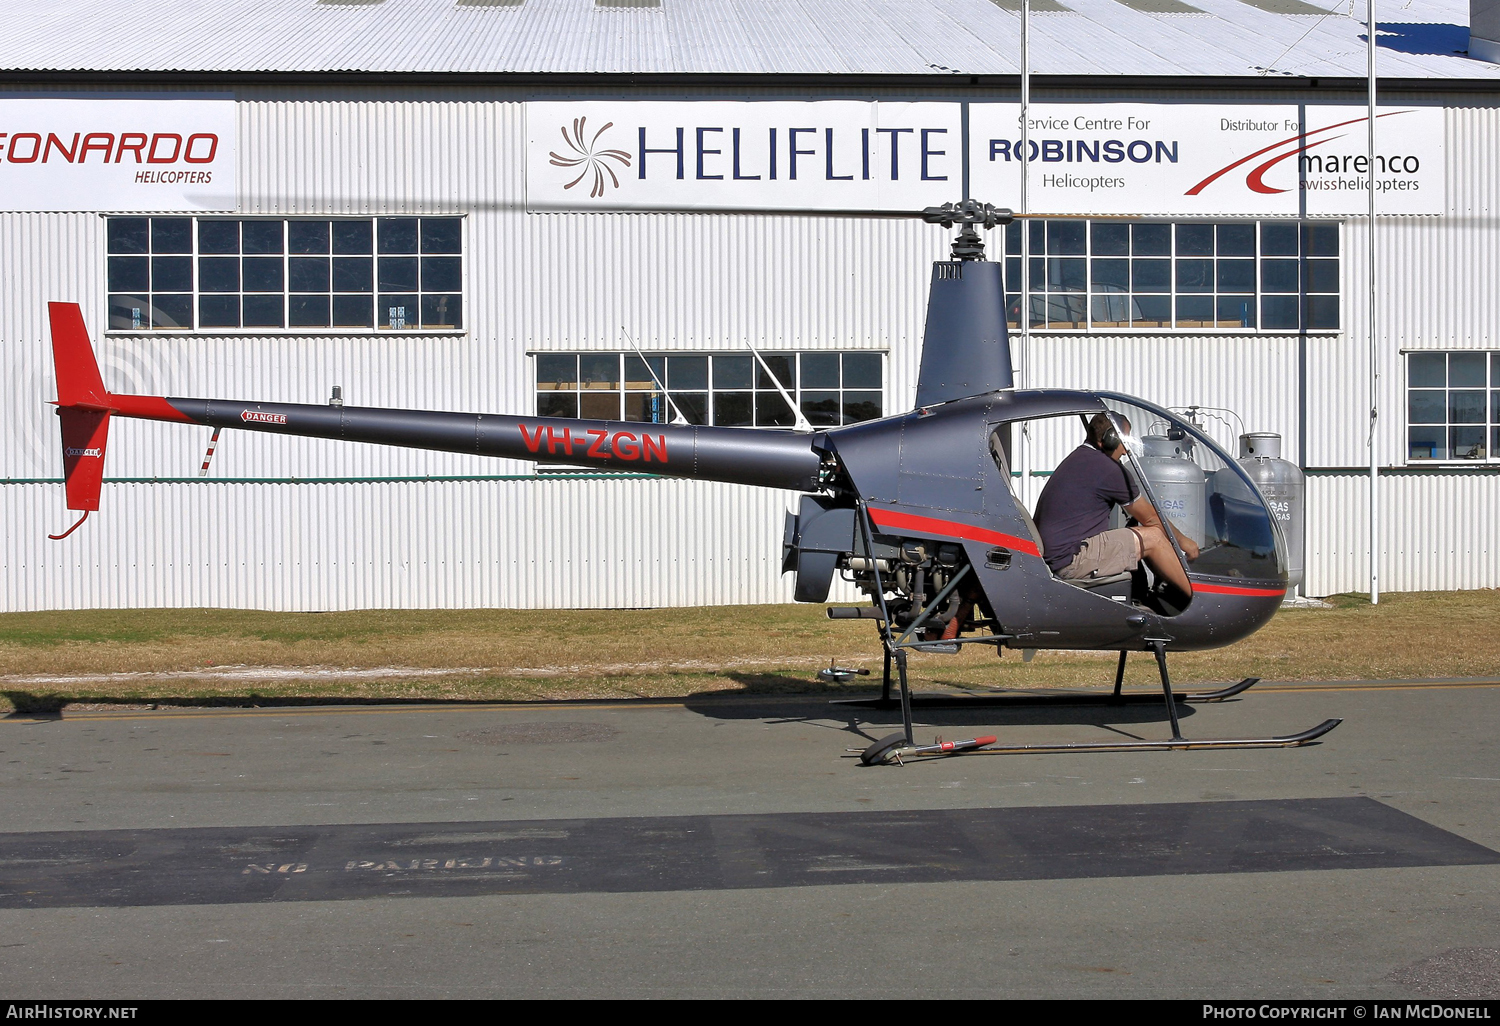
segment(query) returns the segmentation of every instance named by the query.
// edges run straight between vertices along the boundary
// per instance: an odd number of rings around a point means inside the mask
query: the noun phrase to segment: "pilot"
[[[1069,580],[1106,577],[1130,571],[1143,557],[1156,573],[1189,597],[1192,593],[1190,582],[1164,529],[1171,529],[1188,560],[1196,559],[1200,550],[1194,541],[1163,520],[1145,496],[1140,494],[1120,461],[1127,451],[1109,416],[1100,412],[1088,422],[1087,440],[1060,463],[1040,495],[1034,515],[1047,563],[1058,577]],[[1108,530],[1109,517],[1116,503],[1136,522],[1136,526]],[[1130,433],[1129,420],[1123,421],[1125,433]]]

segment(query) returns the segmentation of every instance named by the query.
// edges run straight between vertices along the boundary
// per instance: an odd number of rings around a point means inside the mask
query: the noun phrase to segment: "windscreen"
[[[1287,572],[1286,546],[1262,495],[1241,467],[1198,426],[1167,410],[1116,394],[1098,393],[1108,408],[1129,423],[1129,431],[1121,433],[1129,454],[1126,461],[1161,514],[1198,544],[1201,554],[1188,565],[1192,573],[1262,581],[1277,580]]]

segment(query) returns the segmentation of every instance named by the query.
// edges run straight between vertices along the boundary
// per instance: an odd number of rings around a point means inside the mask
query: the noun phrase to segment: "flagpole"
[[[1021,140],[1020,147],[1021,177],[1019,207],[1021,214],[1029,213],[1029,112],[1030,94],[1029,71],[1029,32],[1030,0],[1022,0],[1020,44],[1020,84]],[[1021,380],[1018,384],[1023,387],[1034,387],[1030,373],[1029,322],[1030,297],[1029,282],[1029,221],[1022,220],[1020,228],[1020,270],[1018,318]],[[1029,504],[1031,484],[1029,441],[1029,427],[1022,425],[1020,472],[1022,476],[1020,491],[1022,501]]]
[[[1367,54],[1368,118],[1367,122],[1368,202],[1368,310],[1370,403],[1369,420],[1369,501],[1370,593],[1372,605],[1379,603],[1379,523],[1377,437],[1379,414],[1379,360],[1377,327],[1376,190],[1378,182],[1376,169],[1377,73],[1376,69],[1377,21],[1375,0],[1367,0]]]

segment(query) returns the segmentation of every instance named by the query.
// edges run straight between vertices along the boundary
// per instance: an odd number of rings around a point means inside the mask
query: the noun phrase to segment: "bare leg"
[[[1137,526],[1131,528],[1141,540],[1143,557],[1157,574],[1170,582],[1189,597],[1193,594],[1190,582],[1175,549],[1160,527]]]

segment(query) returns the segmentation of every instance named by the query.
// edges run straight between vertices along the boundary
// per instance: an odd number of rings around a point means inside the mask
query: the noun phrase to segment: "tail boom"
[[[97,510],[109,418],[114,416],[465,453],[546,463],[809,491],[819,489],[822,467],[821,436],[745,429],[423,411],[114,394],[105,389],[78,305],[52,302],[50,310],[69,509]]]
[[[465,453],[619,472],[625,471],[808,491],[818,489],[822,458],[814,443],[817,436],[746,429],[665,425],[653,423],[517,417],[505,415],[198,399],[110,396],[119,415],[267,432]]]

